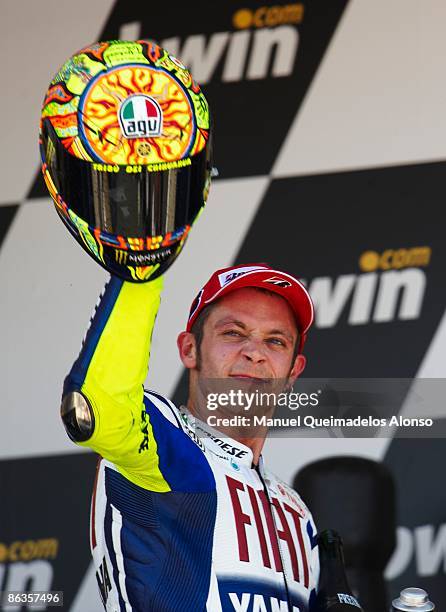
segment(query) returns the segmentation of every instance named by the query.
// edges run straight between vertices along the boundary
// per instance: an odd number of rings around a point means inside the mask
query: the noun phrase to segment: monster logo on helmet
[[[211,139],[209,110],[205,97],[185,66],[151,41],[111,41],[97,43],[78,52],[66,62],[51,82],[44,99],[40,128],[40,143],[43,175],[58,212],[67,227],[86,251],[108,270],[126,280],[144,282],[160,275],[169,267],[182,249],[190,228],[205,203],[209,188],[211,172]]]

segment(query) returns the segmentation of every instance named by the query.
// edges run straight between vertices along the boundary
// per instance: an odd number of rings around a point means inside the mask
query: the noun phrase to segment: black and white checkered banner
[[[154,38],[188,65],[207,95],[214,116],[216,161],[219,171],[206,210],[197,223],[182,255],[169,272],[153,341],[149,386],[184,401],[185,380],[175,349],[175,337],[185,326],[188,307],[197,291],[215,269],[234,263],[264,261],[305,279],[316,306],[316,322],[306,347],[308,377],[444,377],[446,359],[444,201],[446,166],[445,80],[440,78],[443,71],[445,6],[432,0],[422,7],[414,1],[364,3],[360,0],[344,0],[265,3],[261,0],[144,5],[134,0],[96,2],[87,21],[88,2],[70,12],[69,32],[63,35],[67,12],[44,0],[28,27],[31,53],[41,57],[27,80],[20,79],[31,59],[12,70],[9,82],[19,88],[24,81],[30,94],[12,102],[4,116],[18,113],[5,127],[5,140],[14,159],[0,195],[0,278],[3,286],[0,321],[6,344],[1,364],[4,407],[0,435],[0,481],[5,500],[0,511],[0,590],[42,589],[65,590],[65,609],[75,612],[98,612],[101,608],[88,547],[88,506],[96,459],[69,444],[57,416],[62,382],[78,350],[93,305],[106,274],[88,258],[60,226],[38,172],[37,149],[38,103],[50,77],[71,53],[96,39]],[[272,469],[291,481],[296,470],[307,462],[331,454],[355,454],[386,462],[397,480],[399,513],[398,546],[387,572],[391,595],[410,583],[426,588],[439,607],[446,602],[446,498],[438,476],[446,456],[444,440],[282,440],[270,442],[265,450]],[[18,5],[6,26],[22,40],[22,14]],[[35,119],[34,133],[26,122],[30,112]],[[21,143],[17,154],[10,143]]]

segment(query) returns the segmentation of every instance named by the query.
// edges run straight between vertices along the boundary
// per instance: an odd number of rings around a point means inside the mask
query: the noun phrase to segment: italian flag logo
[[[162,111],[156,100],[145,94],[134,94],[125,99],[121,104],[119,111],[119,123],[124,136],[129,139],[134,138],[144,138],[158,136],[162,134]]]

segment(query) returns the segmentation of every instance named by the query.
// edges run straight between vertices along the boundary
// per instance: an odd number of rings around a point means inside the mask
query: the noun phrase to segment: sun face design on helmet
[[[120,164],[145,164],[182,159],[188,155],[196,132],[193,109],[184,88],[167,71],[129,65],[117,68],[104,74],[99,74],[82,99],[79,109],[83,116],[88,117],[88,124],[80,123],[82,134],[91,149],[91,153],[107,163]]]
[[[40,130],[40,141],[43,175],[58,212],[67,227],[84,249],[109,271],[127,280],[143,282],[162,274],[181,251],[191,226],[205,203],[210,183],[211,158],[210,117],[206,99],[185,66],[163,49],[149,41],[111,41],[97,43],[78,52],[65,63],[51,82],[43,103]]]

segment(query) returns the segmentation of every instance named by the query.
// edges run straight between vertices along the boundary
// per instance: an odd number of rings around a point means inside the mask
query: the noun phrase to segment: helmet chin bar
[[[62,402],[60,411],[62,420],[64,424],[67,433],[71,440],[75,442],[85,442],[92,436],[95,426],[95,420],[93,411],[86,397],[81,392],[75,391],[71,391],[64,396]]]

